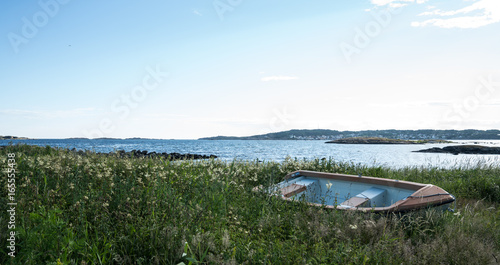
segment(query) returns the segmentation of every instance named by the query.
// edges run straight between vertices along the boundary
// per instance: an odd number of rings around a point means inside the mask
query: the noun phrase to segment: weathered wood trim
[[[300,170],[291,173],[286,176],[286,178],[289,178],[297,173],[301,176],[306,176],[320,178],[330,179],[335,180],[339,180],[351,182],[365,183],[375,185],[379,185],[393,187],[410,190],[414,190],[416,191],[422,188],[427,186],[429,184],[424,184],[407,181],[403,181],[391,179],[379,178],[364,176],[359,177],[359,176],[343,174],[329,173],[309,171]]]

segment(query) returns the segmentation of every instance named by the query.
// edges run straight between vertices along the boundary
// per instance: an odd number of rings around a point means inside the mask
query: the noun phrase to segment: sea
[[[418,150],[452,145],[475,144],[500,147],[500,140],[457,140],[450,144],[383,145],[355,144],[328,144],[320,140],[167,140],[145,139],[32,139],[28,140],[0,140],[0,145],[21,144],[56,147],[80,150],[89,150],[102,153],[120,150],[128,151],[137,150],[152,152],[185,153],[208,155],[216,155],[219,159],[227,161],[237,160],[256,161],[273,161],[280,162],[286,159],[310,160],[317,159],[332,159],[336,161],[372,166],[381,166],[393,168],[416,167],[463,168],[475,167],[479,164],[483,166],[500,166],[500,155],[480,155],[421,153],[412,152]]]

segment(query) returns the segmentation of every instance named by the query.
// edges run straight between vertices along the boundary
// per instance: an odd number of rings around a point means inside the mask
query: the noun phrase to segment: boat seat
[[[283,195],[284,197],[288,198],[299,193],[304,191],[307,189],[306,186],[302,185],[295,184],[291,184],[291,185],[285,187],[279,190],[279,193]]]
[[[347,200],[340,204],[344,206],[355,207],[365,207],[374,206],[377,204],[380,206],[383,206],[384,197],[385,197],[386,190],[378,188],[372,187],[370,189],[366,190]],[[375,199],[376,200],[381,203],[376,203],[375,204]]]
[[[303,179],[282,188],[278,191],[283,197],[288,198],[307,190],[309,188],[314,184],[318,182],[317,180]]]

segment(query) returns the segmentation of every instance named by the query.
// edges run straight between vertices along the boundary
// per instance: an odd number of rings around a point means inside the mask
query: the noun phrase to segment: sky
[[[314,0],[195,0],[189,1],[155,0],[143,1],[41,0],[37,1],[1,1],[0,6],[0,134],[34,138],[105,137],[125,138],[190,139],[220,135],[244,136],[296,129],[368,130],[385,129],[500,129],[500,1],[496,0]]]

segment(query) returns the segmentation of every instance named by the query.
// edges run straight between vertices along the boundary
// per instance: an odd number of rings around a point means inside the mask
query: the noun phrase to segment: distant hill
[[[30,138],[25,137],[9,136],[0,136],[0,140],[27,140]]]
[[[438,139],[412,140],[394,139],[375,137],[353,137],[351,138],[345,138],[334,140],[328,141],[325,143],[342,144],[417,144],[438,143],[453,143],[446,140]]]
[[[108,137],[94,138],[89,138],[77,137],[73,137],[71,138],[67,138],[65,139],[76,140],[156,140],[158,139],[150,138],[143,138],[139,137],[127,138],[112,138]]]
[[[421,130],[375,130],[353,131],[342,131],[322,129],[306,130],[298,130],[292,130],[244,137],[226,136],[221,136],[201,138],[198,140],[333,140],[351,137],[377,137],[394,139],[415,140],[430,140],[434,139],[451,140],[500,140],[500,130],[476,130],[472,129],[466,130],[433,130],[429,129]]]

